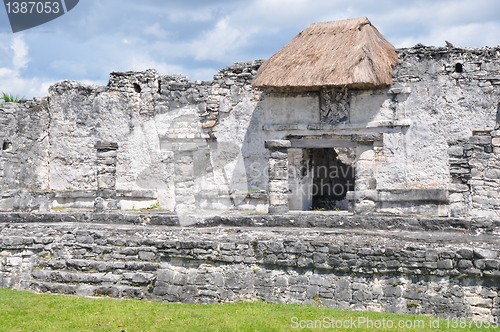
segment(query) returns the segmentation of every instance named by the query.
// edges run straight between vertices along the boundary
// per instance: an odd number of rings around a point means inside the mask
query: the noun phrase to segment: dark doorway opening
[[[139,84],[135,83],[134,82],[133,87],[135,92],[137,93],[141,93],[142,90]]]
[[[313,173],[312,206],[312,210],[348,210],[348,204],[346,197],[348,191],[353,191],[355,182],[355,161],[356,153],[354,148],[322,148],[320,149],[309,149],[310,163]]]
[[[11,150],[12,146],[12,143],[8,141],[4,141],[2,145],[2,149],[3,151],[7,151]]]

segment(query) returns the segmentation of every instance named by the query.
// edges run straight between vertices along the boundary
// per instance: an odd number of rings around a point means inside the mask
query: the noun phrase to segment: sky
[[[413,46],[418,43],[435,46],[445,46],[445,39],[458,47],[496,46],[500,44],[500,1],[496,0],[247,0],[187,0],[181,1],[159,0],[80,0],[76,7],[64,15],[50,22],[22,32],[12,33],[5,7],[0,5],[0,91],[28,98],[48,95],[48,86],[63,80],[74,80],[89,84],[106,85],[112,71],[140,71],[154,67],[160,74],[182,74],[193,80],[211,80],[218,70],[235,62],[267,58],[271,56],[311,23],[361,17],[366,16],[379,31],[397,48]]]

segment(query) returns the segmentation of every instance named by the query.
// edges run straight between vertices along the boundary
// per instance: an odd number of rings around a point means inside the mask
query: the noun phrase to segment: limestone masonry
[[[500,47],[464,48],[417,46],[395,51],[391,85],[376,85],[364,81],[342,86],[283,86],[266,83],[261,67],[272,73],[273,67],[260,60],[238,63],[220,70],[211,81],[191,81],[181,75],[160,75],[153,69],[142,72],[112,73],[107,86],[90,86],[68,80],[51,86],[47,97],[4,104],[0,112],[0,287],[95,296],[131,297],[194,303],[206,303],[261,299],[289,303],[315,303],[342,308],[417,313],[495,321],[500,318]],[[262,75],[262,90],[251,86],[256,75]],[[357,34],[370,23],[362,18]]]
[[[397,50],[400,62],[393,71],[394,84],[388,87],[367,89],[323,88],[318,91],[259,90],[252,87],[251,82],[262,61],[239,63],[221,70],[212,81],[191,81],[179,75],[160,76],[156,71],[112,73],[108,86],[88,86],[75,82],[64,81],[51,87],[49,97],[37,98],[17,104],[6,103],[0,111],[0,169],[0,209],[19,211],[48,211],[54,208],[76,208],[103,210],[130,210],[156,206],[175,212],[199,210],[243,210],[281,212],[290,210],[331,209],[349,209],[355,213],[418,213],[426,215],[499,218],[500,214],[500,131],[500,48],[485,47],[481,49],[417,47]]]
[[[246,216],[241,215],[200,217],[194,227],[179,227],[179,219],[174,215],[122,214],[50,214],[8,213],[0,215],[0,287],[89,296],[127,297],[191,303],[209,303],[262,300],[289,303],[311,303],[347,309],[429,314],[436,316],[468,318],[498,323],[500,315],[499,271],[500,264],[498,235],[500,230],[500,222],[471,222],[449,218],[351,216],[323,213]]]

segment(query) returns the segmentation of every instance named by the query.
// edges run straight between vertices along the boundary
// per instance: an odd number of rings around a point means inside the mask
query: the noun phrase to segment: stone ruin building
[[[5,105],[0,111],[0,210],[28,211],[75,208],[131,210],[156,206],[172,211],[217,210],[248,210],[281,213],[290,210],[349,209],[355,213],[413,213],[426,215],[500,217],[500,133],[498,129],[500,118],[500,49],[488,47],[478,49],[416,46],[412,48],[395,50],[367,19],[362,19],[313,24],[267,61],[239,63],[221,70],[212,81],[191,81],[180,75],[159,75],[156,71],[113,73],[107,86],[89,86],[65,80],[52,86],[47,97]]]
[[[68,80],[51,86],[47,97],[6,104],[0,109],[0,277],[0,286],[77,294],[159,298],[163,300],[205,303],[260,298],[272,301],[301,302],[320,297],[322,303],[343,308],[458,315],[491,320],[500,317],[498,221],[500,217],[500,46],[473,48],[415,46],[396,50],[366,18],[312,24],[268,60],[237,63],[219,71],[212,81],[191,81],[181,75],[160,75],[155,71],[112,73],[107,86],[90,86]],[[168,234],[150,225],[179,225],[173,218],[202,212],[220,215],[208,223],[227,222],[233,225],[301,226],[335,228],[329,234],[313,230],[260,232],[247,229],[243,233],[169,229]],[[77,226],[25,224],[29,221],[72,221]],[[93,228],[92,222],[106,222],[113,225]],[[349,210],[352,214],[319,212]],[[232,219],[227,212],[243,212]],[[133,225],[115,227],[120,221]],[[443,236],[433,231],[451,231]],[[157,214],[140,214],[150,210]]]

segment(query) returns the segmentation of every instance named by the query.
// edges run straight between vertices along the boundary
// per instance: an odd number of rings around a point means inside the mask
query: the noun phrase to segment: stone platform
[[[39,214],[19,213],[0,213],[0,287],[85,296],[109,296],[192,303],[212,303],[262,299],[267,301],[290,303],[314,303],[347,309],[429,314],[437,316],[460,317],[492,321],[500,316],[500,258],[500,221],[404,216],[355,216],[342,213],[292,213],[284,215],[260,215],[178,216],[168,213],[98,214],[88,213]]]

